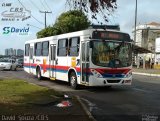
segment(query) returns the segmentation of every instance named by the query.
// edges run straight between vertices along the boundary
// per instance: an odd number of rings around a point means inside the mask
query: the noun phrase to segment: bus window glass
[[[79,52],[79,41],[80,41],[79,37],[74,37],[76,38],[71,38],[70,40],[70,44],[69,51],[70,49],[69,54],[71,56],[78,56]]]
[[[31,47],[30,50],[30,59],[33,59],[33,47]]]
[[[86,61],[89,61],[89,48],[90,50],[89,42],[87,42],[87,46],[86,51],[87,49],[86,56]]]
[[[36,43],[35,46],[35,56],[41,56],[42,47],[42,43],[38,42],[40,43]]]
[[[82,43],[82,49],[81,47],[82,51],[82,61],[85,61],[85,43]]]
[[[48,56],[49,50],[49,43],[50,42],[46,41],[42,43],[42,55],[44,56]]]
[[[92,58],[92,62],[96,65],[108,67],[118,68],[119,67],[126,67],[131,66],[132,57],[131,44],[129,43],[120,42],[110,41],[104,41],[102,42],[98,41],[94,41],[93,44]]]
[[[68,47],[67,43],[67,39],[62,39],[58,41],[58,51],[57,55],[60,56],[66,56],[67,54],[67,45]]]
[[[31,45],[27,44],[25,46],[25,56],[29,56],[29,50],[30,46]]]

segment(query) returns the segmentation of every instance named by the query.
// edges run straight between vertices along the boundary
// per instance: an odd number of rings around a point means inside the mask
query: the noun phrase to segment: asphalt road
[[[28,74],[23,71],[19,70],[20,71],[1,71],[0,74],[0,78],[2,77],[6,77],[19,78],[24,79],[29,82],[32,83],[48,87],[58,90],[70,95],[79,95],[86,105],[94,117],[97,121],[160,121],[160,77],[153,77],[137,75],[133,75],[133,84],[130,86],[115,86],[111,88],[101,87],[83,88],[79,90],[74,90],[70,88],[67,84],[67,83],[56,81],[48,81],[48,79],[45,79],[41,81],[38,81],[35,77],[35,76]]]

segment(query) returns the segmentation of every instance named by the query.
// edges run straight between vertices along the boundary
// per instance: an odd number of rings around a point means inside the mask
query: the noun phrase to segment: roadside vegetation
[[[43,87],[36,85],[30,84],[22,80],[16,79],[6,79],[1,78],[0,81],[0,114],[32,114],[43,113],[48,114],[52,112],[53,112],[51,107],[55,105],[56,103],[63,95],[58,92],[54,91],[54,90]]]

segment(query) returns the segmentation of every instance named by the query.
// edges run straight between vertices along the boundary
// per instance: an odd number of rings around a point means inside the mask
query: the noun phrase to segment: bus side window
[[[87,45],[86,52],[87,50],[86,55],[86,61],[89,61],[89,48],[90,50],[89,42],[87,42]]]
[[[29,52],[30,44],[26,44],[25,47],[25,56],[29,56]]]
[[[82,52],[82,61],[85,61],[85,50],[84,52],[85,48],[85,43],[82,43],[81,47],[82,45],[82,49],[80,50],[84,50]]]
[[[70,38],[69,45],[69,56],[78,56],[79,54],[79,48],[80,38],[78,37],[73,37],[75,38]]]
[[[44,41],[42,44],[42,56],[48,56],[49,50],[49,42],[48,41]]]
[[[58,46],[57,50],[58,48],[57,55],[60,56],[67,56],[67,53],[68,49],[67,51],[68,43],[68,39],[61,39],[59,40],[58,41]]]
[[[39,42],[35,44],[35,56],[41,56],[42,54],[42,44],[43,43]]]

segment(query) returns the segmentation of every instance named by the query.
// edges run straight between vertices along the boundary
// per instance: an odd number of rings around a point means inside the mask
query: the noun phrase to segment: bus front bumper
[[[131,85],[132,81],[132,77],[126,78],[97,78],[93,76],[91,76],[89,80],[91,80],[89,82],[89,86],[104,86],[119,85]]]

